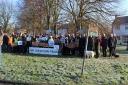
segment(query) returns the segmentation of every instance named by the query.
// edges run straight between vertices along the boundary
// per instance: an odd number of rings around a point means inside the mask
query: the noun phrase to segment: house
[[[80,34],[84,34],[87,33],[87,28],[89,28],[89,34],[90,36],[98,36],[99,34],[103,34],[104,32],[105,34],[109,34],[112,31],[110,29],[108,29],[109,27],[106,26],[106,27],[102,26],[101,24],[94,22],[93,21],[89,23],[89,25],[88,24],[84,24],[82,29],[78,31]],[[59,26],[59,28],[58,28],[58,34],[62,34],[63,35],[67,34],[68,33],[72,34],[72,33],[75,33],[76,28],[74,24],[71,23],[68,23],[68,24],[62,24]],[[89,26],[89,27],[88,27]]]
[[[118,40],[118,44],[126,45],[128,40],[128,16],[125,16],[121,17],[115,17],[115,19],[112,25],[112,29],[114,30],[112,30],[114,34],[116,34]]]

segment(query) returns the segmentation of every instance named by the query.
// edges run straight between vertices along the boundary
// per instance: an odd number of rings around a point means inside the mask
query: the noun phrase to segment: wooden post
[[[2,58],[2,54],[1,47],[1,43],[0,46],[0,68],[2,68],[2,60],[3,62]]]
[[[84,68],[86,56],[87,49],[88,43],[88,37],[89,33],[89,29],[88,27],[87,31],[86,35],[87,33],[86,38],[85,51],[84,49],[85,54],[83,58],[83,60],[81,72],[81,76],[82,76],[84,72]]]

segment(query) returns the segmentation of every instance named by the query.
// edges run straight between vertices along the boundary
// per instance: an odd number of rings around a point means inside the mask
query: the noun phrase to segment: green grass
[[[39,83],[48,83],[66,85],[127,85],[128,81],[128,58],[126,57],[122,57],[115,59],[106,58],[92,59],[86,59],[85,61],[84,74],[81,78],[80,75],[81,71],[82,59],[80,58],[67,58],[61,58],[61,56],[57,57],[55,57],[49,56],[51,57],[32,56],[26,55],[28,56],[21,55],[7,54],[3,54],[3,68],[0,69],[0,79],[7,80],[24,82]]]

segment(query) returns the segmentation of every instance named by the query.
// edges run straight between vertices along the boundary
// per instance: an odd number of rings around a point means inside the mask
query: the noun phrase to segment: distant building
[[[112,25],[114,35],[115,33],[118,38],[118,44],[126,45],[128,40],[128,16],[123,16],[125,17],[116,17]]]
[[[110,27],[105,27],[105,28],[100,24],[94,22],[90,22],[89,27],[87,24],[83,25],[83,28],[80,28],[82,29],[77,31],[81,34],[86,34],[87,32],[88,27],[89,29],[89,35],[92,36],[98,36],[100,34],[104,34],[102,33],[109,34],[111,32],[108,28]],[[74,24],[68,23],[70,24],[61,24],[61,25],[58,29],[58,34],[64,35],[68,33],[75,33],[76,26],[75,28]]]

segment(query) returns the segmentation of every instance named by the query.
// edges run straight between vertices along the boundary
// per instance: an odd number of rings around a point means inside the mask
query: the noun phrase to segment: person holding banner
[[[32,43],[32,39],[31,35],[27,35],[26,39],[26,43],[27,53],[29,53],[29,47],[31,47]]]
[[[21,38],[21,36],[18,41],[18,53],[23,53],[23,42]]]
[[[18,39],[17,35],[14,35],[14,43],[13,48],[13,52],[16,53],[18,52]]]
[[[49,38],[48,43],[49,47],[54,47],[54,41],[52,36],[50,36],[50,40]]]

